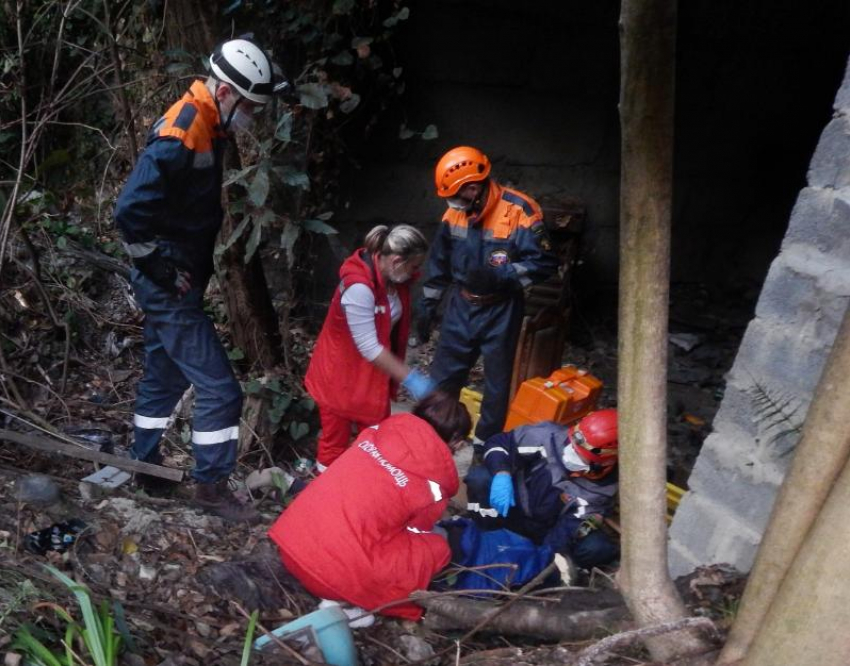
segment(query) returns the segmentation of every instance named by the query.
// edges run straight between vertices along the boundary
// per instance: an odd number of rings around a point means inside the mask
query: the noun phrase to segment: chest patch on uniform
[[[507,251],[503,250],[495,250],[490,253],[488,261],[489,265],[495,267],[502,266],[508,264],[510,260]]]

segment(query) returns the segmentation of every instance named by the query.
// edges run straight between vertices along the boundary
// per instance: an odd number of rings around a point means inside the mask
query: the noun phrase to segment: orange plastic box
[[[567,365],[554,372],[547,378],[540,377],[529,379],[522,383],[511,404],[505,427],[506,432],[517,426],[544,421],[553,421],[563,424],[570,423],[595,410],[603,382],[586,372],[572,365]]]

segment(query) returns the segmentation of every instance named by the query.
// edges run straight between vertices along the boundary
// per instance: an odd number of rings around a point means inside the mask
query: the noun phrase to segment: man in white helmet
[[[241,503],[228,489],[228,479],[235,466],[242,401],[242,393],[212,322],[203,311],[203,294],[213,271],[213,250],[223,217],[221,194],[224,152],[229,133],[249,128],[256,108],[266,103],[286,83],[276,83],[271,60],[261,48],[247,39],[234,39],[219,45],[210,57],[211,76],[205,81],[198,80],[151,128],[146,146],[117,201],[114,215],[134,267],[130,279],[137,299],[145,313],[144,334],[146,358],[144,376],[139,383],[134,418],[134,442],[130,453],[138,460],[160,464],[159,443],[166,423],[187,387],[195,385],[192,443],[196,466],[192,473],[196,482],[194,501],[197,506],[232,522],[254,522],[260,518],[253,507]],[[158,479],[137,475],[139,484],[149,490],[162,489]]]

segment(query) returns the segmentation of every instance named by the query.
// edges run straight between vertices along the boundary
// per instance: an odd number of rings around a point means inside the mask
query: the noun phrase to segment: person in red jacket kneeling
[[[422,400],[410,414],[396,414],[365,430],[335,463],[303,490],[272,526],[268,536],[277,544],[284,565],[310,593],[322,598],[345,602],[369,610],[406,598],[415,590],[426,589],[434,576],[450,562],[451,552],[445,537],[430,532],[459,488],[459,481],[452,454],[470,432],[471,424],[467,409],[455,399],[438,392]],[[381,614],[414,620],[421,618],[423,610],[411,602],[380,609]]]
[[[428,249],[424,236],[412,226],[403,224],[390,228],[382,224],[375,227],[365,236],[364,245],[345,260],[340,270],[340,283],[335,292],[305,376],[305,386],[318,405],[322,430],[317,446],[318,470],[323,471],[345,451],[352,439],[352,425],[357,433],[390,415],[390,402],[395,396],[399,385],[404,386],[416,401],[424,398],[436,388],[433,381],[404,362],[411,320],[410,285],[417,275]]]

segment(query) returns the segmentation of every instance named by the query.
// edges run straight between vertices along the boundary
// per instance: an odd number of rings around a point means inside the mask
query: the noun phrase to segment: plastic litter
[[[17,498],[20,502],[44,508],[51,506],[59,502],[61,498],[61,492],[59,487],[50,477],[40,474],[32,474],[19,479],[16,486],[16,492]]]
[[[270,633],[303,652],[315,647],[320,649],[326,662],[335,666],[358,666],[357,653],[348,623],[348,617],[338,605],[317,610],[279,627]],[[254,650],[263,650],[273,643],[268,636],[263,636],[254,642]]]
[[[71,520],[56,523],[49,527],[28,534],[26,538],[26,547],[31,551],[42,556],[49,551],[64,552],[76,541],[77,537],[88,525],[79,519],[69,519]]]

